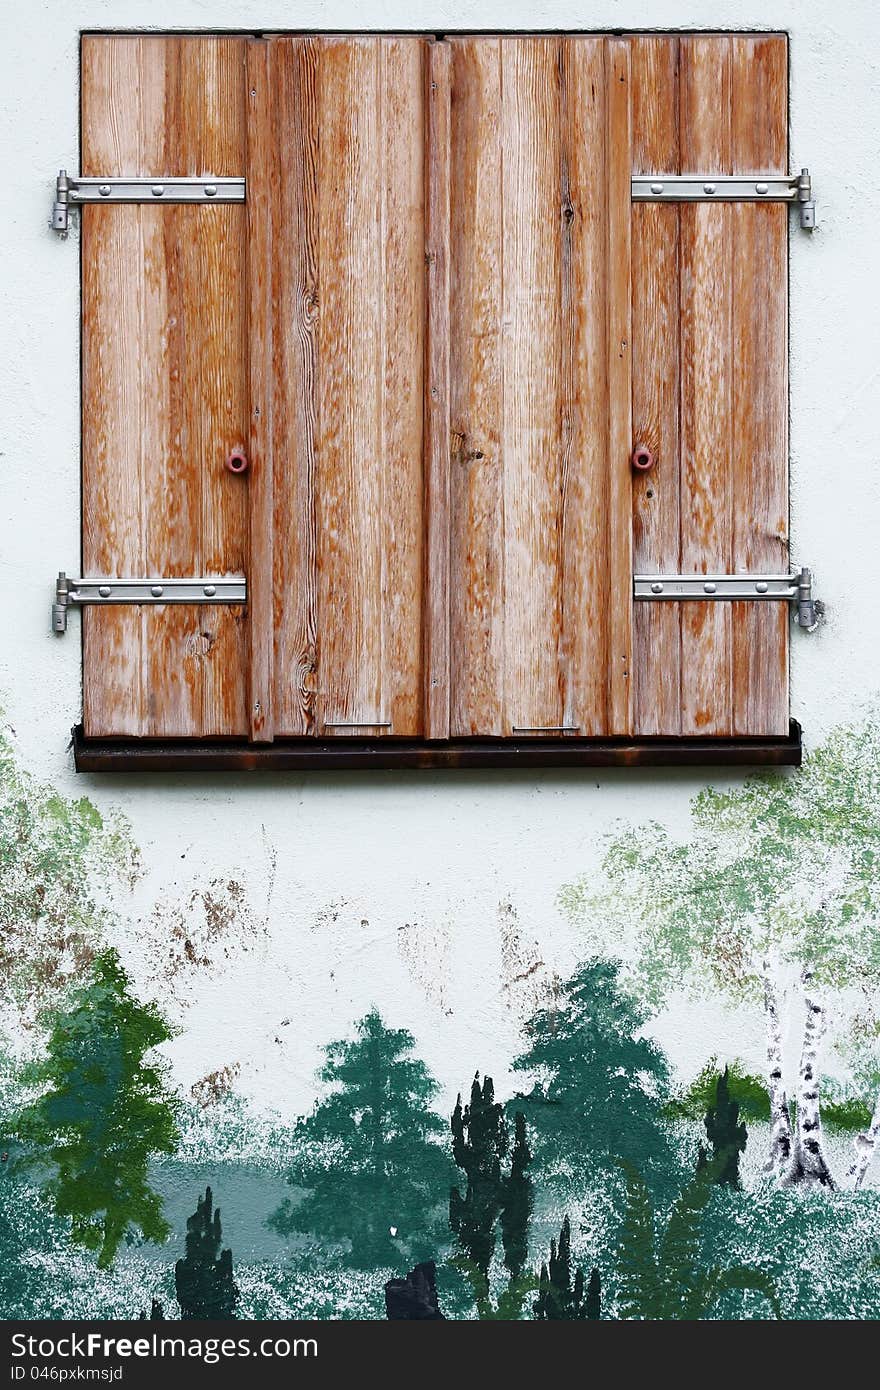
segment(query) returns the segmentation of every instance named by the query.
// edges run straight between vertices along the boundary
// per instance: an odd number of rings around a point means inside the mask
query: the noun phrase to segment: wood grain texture
[[[683,204],[673,207],[634,206],[634,440],[643,438],[658,456],[655,469],[634,485],[634,559],[638,572],[779,572],[787,566],[787,216],[784,206]],[[634,73],[633,172],[774,172],[787,168],[787,50],[784,36],[683,35],[632,39]],[[785,605],[753,603],[636,605],[636,733],[779,735],[788,728],[788,613]]]
[[[734,490],[732,556],[736,571],[782,573],[788,570],[788,401],[787,354],[788,210],[783,206],[740,205],[733,209],[733,349],[732,412],[735,423],[732,464]],[[788,172],[787,117],[788,58],[786,37],[779,35],[737,35],[731,39],[732,172]],[[780,604],[733,604],[732,733],[763,735],[781,734],[788,728],[788,607]]]
[[[121,207],[83,208],[83,563],[87,574],[179,576],[246,569],[245,487],[223,468],[227,452],[243,443],[247,408],[244,344],[243,208]],[[244,160],[243,41],[226,39],[113,37],[83,38],[83,173],[185,175],[240,173]],[[220,735],[241,732],[244,726],[246,657],[243,611],[236,607],[88,610],[84,615],[84,716],[88,732],[162,736]]]
[[[630,580],[629,411],[629,185],[628,84],[624,74],[624,100],[608,98],[609,70],[619,79],[627,55],[600,40],[518,37],[452,38],[452,271],[450,297],[452,464],[452,733],[505,736],[565,728],[578,733],[627,732]],[[611,573],[623,576],[622,597],[612,597]],[[623,437],[625,452],[615,471],[612,453]],[[609,160],[623,152],[623,174]],[[616,206],[609,220],[609,193]]]
[[[251,233],[251,285],[264,325],[252,342],[252,373],[269,405],[269,422],[256,422],[272,483],[253,527],[271,531],[271,564],[252,582],[263,594],[261,651],[277,735],[418,734],[423,728],[422,684],[424,280],[424,42],[417,38],[277,38],[251,41],[250,68],[264,140],[252,139],[254,191],[264,200],[260,226]]]
[[[680,561],[680,466],[679,431],[680,360],[679,323],[679,206],[633,203],[632,212],[633,447],[644,443],[655,456],[651,472],[633,475],[633,568],[636,573],[678,573]],[[633,122],[632,173],[680,172],[678,106],[678,38],[652,35],[631,38]],[[679,604],[649,603],[634,604],[634,728],[639,735],[678,734],[681,728],[681,653]]]
[[[449,45],[441,41],[429,45],[426,67],[425,260],[426,292],[425,465],[424,497],[426,552],[424,611],[424,730],[428,739],[448,738],[450,731],[450,542],[451,502],[450,367],[450,283],[451,57]]]
[[[610,651],[608,731],[613,734],[631,734],[633,713],[631,669],[632,665],[632,488],[630,458],[632,445],[631,326],[631,144],[630,52],[627,40],[608,39],[605,46],[606,90],[606,188],[608,245],[607,268],[608,283],[607,320],[608,386],[609,574],[608,634]]]
[[[732,414],[732,205],[693,204],[681,206],[681,572],[686,573],[731,572],[733,484],[731,473],[734,422]],[[731,48],[729,36],[683,36],[680,42],[680,119],[682,172],[731,172],[730,92]],[[732,721],[732,682],[731,605],[689,602],[681,606],[681,664],[682,732],[718,735],[730,732]]]

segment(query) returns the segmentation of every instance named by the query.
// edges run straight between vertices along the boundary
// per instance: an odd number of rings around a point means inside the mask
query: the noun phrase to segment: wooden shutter
[[[632,602],[633,573],[778,573],[787,568],[786,304],[787,210],[779,204],[631,204],[632,173],[787,171],[786,40],[781,36],[376,36],[90,37],[83,40],[83,173],[98,175],[246,175],[247,204],[209,207],[89,206],[83,209],[83,560],[87,575],[248,574],[248,607],[95,608],[85,613],[85,734],[422,739],[786,734],[788,607],[775,603]],[[629,457],[636,442],[650,446],[657,466],[634,479]],[[232,448],[247,448],[250,473],[233,477],[223,463]]]
[[[117,577],[217,575],[246,571],[247,484],[224,469],[227,454],[247,441],[245,207],[97,205],[82,208],[83,565],[85,573]],[[82,172],[86,175],[160,176],[241,175],[246,153],[245,41],[237,38],[84,37],[82,48]],[[84,723],[85,733],[197,737],[243,732],[246,726],[247,636],[244,608],[216,606],[84,609]]]
[[[786,573],[788,568],[787,321],[788,210],[783,204],[705,203],[632,206],[633,435],[656,453],[656,467],[633,481],[634,568],[639,573]],[[782,35],[641,36],[632,39],[633,173],[787,173],[787,39]],[[634,615],[635,731],[640,734],[777,735],[788,731],[788,606],[783,603],[636,603]]]
[[[625,39],[477,37],[452,40],[452,118],[450,351],[452,452],[451,693],[453,734],[525,735],[564,729],[583,735],[631,731],[630,329],[629,325],[630,113],[629,47]]]

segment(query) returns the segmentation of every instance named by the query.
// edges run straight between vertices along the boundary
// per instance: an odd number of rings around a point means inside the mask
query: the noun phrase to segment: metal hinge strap
[[[246,179],[238,177],[221,177],[210,175],[202,177],[160,177],[146,178],[124,177],[86,177],[70,176],[63,168],[56,179],[56,194],[50,226],[62,235],[67,234],[71,209],[86,203],[210,204],[241,202],[246,200]]]
[[[182,578],[69,578],[61,571],[56,582],[56,594],[52,609],[52,627],[55,632],[64,633],[67,627],[67,615],[70,608],[87,604],[108,605],[137,604],[243,604],[247,602],[247,585],[245,576]]]
[[[812,632],[818,624],[817,611],[812,588],[812,571],[806,567],[796,572],[784,575],[635,575],[633,583],[633,597],[637,600],[670,601],[784,601],[797,603],[799,625]]]
[[[783,201],[798,205],[801,227],[811,231],[815,226],[815,204],[809,170],[804,167],[799,174],[788,176],[755,173],[751,175],[673,174],[633,175],[631,183],[632,201],[660,202],[697,201],[747,201],[756,202]]]

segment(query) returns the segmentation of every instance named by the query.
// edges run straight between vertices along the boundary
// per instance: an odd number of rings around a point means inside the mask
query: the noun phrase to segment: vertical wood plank
[[[449,44],[440,41],[429,44],[426,69],[426,157],[425,242],[426,246],[425,511],[426,555],[424,621],[425,736],[433,739],[449,737],[450,727],[450,363],[450,147],[451,57]]]
[[[732,414],[736,425],[732,445],[732,472],[734,487],[732,554],[735,571],[746,573],[784,573],[788,568],[787,307],[788,210],[785,206],[744,204],[733,207],[733,348]],[[732,172],[787,172],[787,41],[784,35],[737,35],[732,38]],[[788,728],[788,605],[754,603],[733,604],[732,731],[736,734],[785,734]]]
[[[633,567],[635,573],[678,573],[680,564],[679,367],[679,206],[634,203],[632,209],[633,324],[633,446],[644,443],[655,456],[651,472],[633,476]],[[678,37],[649,35],[632,37],[633,174],[676,173],[680,168],[678,124]],[[681,732],[680,604],[634,603],[634,732],[638,735],[677,734]]]
[[[503,732],[503,577],[504,571],[501,332],[502,221],[501,216],[504,153],[500,131],[501,85],[500,39],[467,37],[450,41],[455,118],[451,127],[451,175],[456,195],[451,199],[449,340],[454,346],[455,369],[450,371],[451,466],[450,653],[451,732],[455,737],[479,734],[498,736]]]
[[[380,727],[388,717],[383,705],[382,640],[383,459],[382,376],[385,324],[382,288],[381,183],[379,116],[379,48],[374,39],[324,39],[319,78],[319,124],[322,146],[322,176],[319,182],[319,261],[321,268],[321,369],[319,377],[320,442],[318,463],[319,535],[319,607],[322,620],[320,658],[320,707],[323,726],[330,733],[350,732],[349,724]]]
[[[729,572],[731,563],[732,501],[732,436],[735,428],[731,396],[732,206],[697,203],[681,206],[681,565],[683,573]],[[731,172],[730,92],[731,88],[731,42],[729,36],[682,36],[680,51],[681,172]],[[682,734],[721,735],[731,733],[731,610],[729,604],[688,602],[681,605]]]
[[[631,116],[629,44],[626,40],[608,39],[606,46],[607,127],[608,138],[606,180],[608,247],[608,316],[609,538],[609,649],[609,732],[618,736],[632,732],[632,500],[630,458],[632,431],[631,342]]]
[[[140,222],[138,208],[95,207],[82,213],[82,422],[83,566],[86,574],[117,576],[136,575],[145,571],[141,470],[142,415],[139,360],[139,331],[143,293]],[[137,108],[139,39],[121,37],[113,43],[87,36],[82,40],[82,173],[119,175],[139,168],[139,128]],[[142,610],[85,608],[83,612],[84,726],[87,737],[110,732],[136,736],[144,731]]]
[[[425,158],[426,99],[425,78],[429,46],[419,38],[389,38],[380,41],[382,61],[381,119],[384,144],[383,277],[386,323],[383,392],[385,499],[384,513],[383,640],[384,704],[394,733],[416,735],[424,729],[423,612],[425,470],[423,459],[425,428],[423,403],[426,335],[425,218],[426,187]],[[448,388],[446,415],[448,432]]]
[[[247,239],[249,374],[249,537],[248,608],[249,644],[249,725],[251,740],[270,742],[274,736],[274,447],[274,349],[273,280],[276,258],[273,236],[273,191],[276,186],[276,131],[268,45],[252,40],[247,51],[248,122],[247,127]]]
[[[562,569],[559,464],[562,450],[561,421],[556,405],[560,394],[560,345],[559,128],[556,87],[559,40],[527,37],[502,38],[502,144],[505,162],[502,201],[504,267],[502,288],[504,500],[505,564],[504,613],[505,734],[561,725],[560,654],[562,619]]]

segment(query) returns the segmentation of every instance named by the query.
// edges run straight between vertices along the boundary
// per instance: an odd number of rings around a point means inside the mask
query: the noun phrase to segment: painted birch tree
[[[748,1003],[763,1010],[767,1044],[766,1083],[771,1114],[767,1170],[784,1183],[834,1187],[823,1141],[821,1101],[822,1047],[832,1007],[836,1047],[864,1081],[880,1082],[878,1007],[880,973],[880,724],[870,722],[838,731],[793,774],[757,774],[730,791],[704,790],[693,800],[690,831],[682,840],[657,823],[628,829],[612,838],[599,879],[582,880],[562,893],[563,904],[589,931],[591,945],[626,959],[625,980],[647,1008],[659,1008],[671,989],[715,987],[736,1004]],[[783,1052],[783,1012],[791,1007],[802,1012],[802,1039],[796,1085],[796,1122],[788,1098]],[[857,1138],[848,1184],[862,1186],[880,1137],[880,1099],[875,1088],[872,1123]],[[850,1007],[853,992],[864,1002],[860,1013]]]

